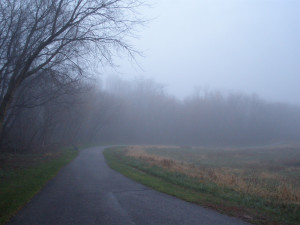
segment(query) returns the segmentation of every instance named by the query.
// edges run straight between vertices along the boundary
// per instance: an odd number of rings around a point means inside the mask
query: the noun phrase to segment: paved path
[[[135,182],[112,170],[106,164],[102,154],[103,148],[98,147],[88,149],[81,151],[78,157],[68,165],[62,169],[56,177],[47,184],[45,188],[30,201],[12,220],[9,224],[14,225],[69,225],[73,224],[86,225],[92,224],[115,225],[185,225],[198,225],[203,224],[212,225],[216,224],[221,225],[247,224],[238,219],[226,216],[209,209],[206,209],[165,194],[157,192]]]

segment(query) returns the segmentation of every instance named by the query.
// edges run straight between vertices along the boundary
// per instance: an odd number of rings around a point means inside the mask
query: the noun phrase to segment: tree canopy
[[[0,137],[3,138],[4,131],[9,124],[10,117],[14,115],[15,107],[25,106],[25,102],[20,103],[20,93],[27,87],[39,90],[38,86],[30,85],[39,80],[39,86],[44,83],[52,87],[52,93],[47,95],[50,99],[59,93],[63,93],[65,88],[72,87],[87,76],[84,69],[85,62],[90,58],[91,53],[98,57],[98,60],[112,62],[113,51],[122,49],[131,54],[135,52],[126,39],[136,25],[141,23],[141,19],[137,18],[136,9],[143,3],[138,0],[5,0],[0,2]],[[35,102],[39,105],[46,99]],[[31,107],[35,104],[31,99]]]

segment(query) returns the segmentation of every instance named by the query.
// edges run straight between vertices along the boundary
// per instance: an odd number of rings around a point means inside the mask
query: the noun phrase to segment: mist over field
[[[128,78],[143,76],[163,84],[170,93],[180,98],[184,98],[192,94],[195,87],[232,92],[241,92],[248,95],[256,94],[269,101],[276,102],[286,102],[300,105],[300,91],[299,87],[300,79],[300,31],[299,27],[300,21],[300,2],[296,0],[191,0],[184,1],[163,0],[154,0],[152,7],[142,10],[143,15],[149,19],[144,29],[138,32],[138,38],[131,41],[142,53],[144,57],[136,57],[138,64],[128,62],[124,57],[115,61],[121,66],[115,70],[102,72],[104,77],[113,74],[118,74],[123,77]]]
[[[109,170],[108,166],[152,188],[197,204],[214,209],[256,224],[300,224],[300,62],[300,0],[79,0],[0,0],[0,225],[5,223],[21,209],[45,184],[59,169],[78,155],[69,168],[62,171],[65,175],[56,180],[60,184],[43,190],[52,194],[38,199],[45,202],[40,207],[32,205],[33,209],[42,210],[37,214],[19,214],[36,224],[35,218],[44,218],[47,224],[57,220],[85,224],[102,221],[126,221],[130,224],[144,224],[138,221],[141,217],[145,222],[150,216],[161,222],[160,217],[152,217],[157,213],[169,221],[165,224],[173,224],[172,209],[165,206],[160,194],[155,201],[158,206],[151,204],[153,194]],[[208,215],[197,214],[203,223],[214,224],[206,221]],[[177,214],[179,225],[186,221]],[[191,219],[195,214],[182,213]],[[174,205],[174,209],[182,209],[181,205]],[[97,217],[84,215],[89,212]],[[165,213],[159,209],[169,208]],[[61,206],[52,211],[54,205]],[[126,209],[127,204],[135,207]],[[66,192],[68,198],[61,198]],[[54,188],[61,191],[50,191]],[[121,203],[130,199],[126,204]]]
[[[14,142],[15,148],[24,151],[41,146],[46,147],[70,143],[74,144],[83,143],[110,143],[133,144],[160,144],[193,146],[198,145],[221,146],[249,146],[272,145],[298,143],[300,136],[300,107],[284,103],[272,103],[255,96],[251,96],[240,93],[224,93],[216,91],[196,91],[184,100],[180,100],[166,92],[161,84],[149,79],[140,78],[135,80],[127,80],[117,77],[110,77],[103,88],[98,85],[88,85],[80,93],[59,97],[55,101],[32,108],[25,108],[19,111],[18,117],[12,124],[9,136]],[[27,92],[23,97],[29,100],[31,92]]]
[[[28,0],[25,5],[18,0],[13,0],[14,4],[1,3],[0,22],[2,24],[0,58],[0,143],[5,151],[17,151],[24,152],[34,149],[50,149],[54,147],[84,143],[130,143],[229,146],[252,146],[298,142],[300,135],[300,100],[299,78],[300,45],[299,18],[300,3],[294,0],[282,1],[236,0],[220,1],[196,0],[180,1],[163,0],[149,3],[137,0],[100,1],[103,5],[96,1],[77,1],[62,0],[62,5],[55,0],[43,3]]]
[[[282,103],[272,103],[264,100],[255,95],[248,95],[241,93],[223,93],[220,91],[214,91],[198,90],[183,100],[180,100],[166,92],[161,84],[149,79],[139,78],[132,81],[121,79],[117,77],[111,77],[107,82],[106,87],[106,91],[116,99],[119,110],[115,117],[107,127],[107,133],[102,134],[109,139],[109,134],[115,138],[122,143],[172,144],[183,145],[229,145],[233,146],[238,145],[252,145],[277,144],[289,142],[298,142],[300,135],[300,108],[294,105]]]

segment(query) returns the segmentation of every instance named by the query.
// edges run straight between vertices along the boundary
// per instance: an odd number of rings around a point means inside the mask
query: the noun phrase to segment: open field
[[[78,151],[66,149],[61,151],[52,153],[26,154],[4,154],[0,155],[0,224],[5,224],[11,216],[12,216],[21,208],[44,186],[47,181],[56,175],[60,168],[61,168],[77,156]]]
[[[259,224],[300,224],[300,148],[297,147],[287,146],[252,148],[215,148],[193,147],[161,146],[129,146],[131,147],[116,148],[106,152],[109,156],[111,162],[114,161],[116,170],[121,165],[135,169],[126,174],[134,178],[134,173],[143,173],[160,179],[176,186],[164,191],[168,193],[172,193],[176,187],[184,188],[192,194],[187,197],[176,194],[172,194],[185,199],[206,206],[215,208],[220,211],[236,216],[241,217],[251,222]],[[150,186],[156,186],[151,183]]]

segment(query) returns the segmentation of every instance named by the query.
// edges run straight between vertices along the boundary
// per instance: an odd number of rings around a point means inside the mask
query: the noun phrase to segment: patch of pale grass
[[[173,172],[179,172],[191,177],[198,179],[200,181],[206,181],[213,182],[220,186],[232,188],[236,191],[256,195],[261,197],[277,199],[286,202],[292,202],[300,205],[300,191],[286,182],[286,180],[279,175],[266,172],[256,173],[247,173],[247,169],[244,170],[225,167],[227,168],[200,168],[194,165],[166,157],[150,154],[144,151],[144,146],[130,146],[126,152],[126,156],[127,156],[142,160],[152,165],[156,165]],[[276,181],[277,184],[270,185],[270,180]]]

